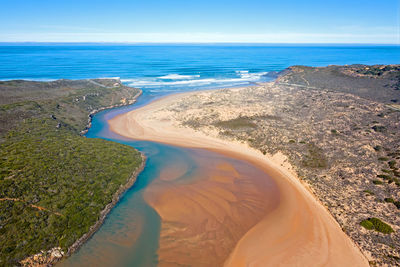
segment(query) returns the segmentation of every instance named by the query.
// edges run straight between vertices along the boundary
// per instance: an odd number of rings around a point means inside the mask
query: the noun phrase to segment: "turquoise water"
[[[130,145],[138,149],[148,157],[145,169],[139,176],[137,182],[122,198],[109,215],[101,228],[78,252],[61,264],[67,266],[155,266],[158,260],[157,251],[159,245],[160,219],[158,215],[144,200],[143,193],[150,183],[158,178],[163,169],[178,163],[187,167],[187,174],[200,168],[193,158],[195,154],[205,153],[210,160],[225,160],[244,169],[252,167],[245,163],[224,157],[215,153],[181,148],[149,142],[128,140],[109,131],[106,121],[116,115],[144,105],[161,96],[175,92],[203,89],[246,85],[269,80],[268,72],[282,70],[291,65],[325,66],[332,64],[383,64],[400,63],[400,46],[307,46],[285,45],[281,46],[245,45],[100,45],[87,44],[25,45],[0,44],[0,80],[19,79],[50,80],[65,78],[72,79],[120,77],[124,84],[141,88],[144,94],[135,105],[101,112],[94,116],[92,126],[86,136],[90,138],[102,138]]]
[[[41,44],[14,45],[0,42],[0,80],[21,79],[49,80],[60,79],[74,79],[112,77],[120,77],[125,84],[142,88],[145,96],[153,97],[172,92],[243,85],[247,85],[256,82],[268,80],[265,74],[270,71],[279,71],[289,66],[294,65],[324,66],[332,64],[387,64],[400,62],[400,46],[311,45],[145,45],[55,44],[51,45]]]
[[[392,45],[285,45],[232,45],[227,44],[215,45],[141,45],[89,44],[33,44],[17,45],[9,43],[0,43],[0,80],[21,79],[43,80],[118,77],[127,85],[141,88],[143,92],[143,98],[152,99],[169,93],[210,88],[216,88],[246,85],[271,79],[266,75],[271,71],[280,71],[292,65],[325,66],[333,64],[341,65],[346,64],[395,64],[400,63],[400,46]]]
[[[188,157],[184,157],[186,151],[169,146],[150,142],[136,141],[128,140],[109,131],[106,120],[116,115],[127,111],[127,107],[122,107],[107,111],[100,112],[93,117],[92,126],[86,136],[89,138],[102,138],[114,141],[135,147],[145,154],[147,158],[145,169],[140,173],[134,186],[126,192],[115,207],[110,213],[99,231],[75,254],[59,265],[64,266],[156,266],[157,260],[157,253],[160,225],[160,219],[158,215],[143,199],[143,193],[145,189],[152,181],[158,177],[161,170],[166,166],[173,163],[173,161],[184,161],[189,164]]]
[[[142,98],[135,106],[123,107],[97,113],[93,118],[92,126],[86,136],[90,138],[103,138],[135,147],[147,156],[146,167],[139,176],[133,187],[127,191],[116,206],[111,211],[102,227],[93,236],[79,251],[59,264],[61,266],[156,266],[158,262],[157,251],[159,247],[160,225],[160,216],[144,201],[144,194],[146,189],[154,180],[159,178],[162,170],[175,165],[185,166],[185,172],[177,179],[176,183],[193,183],[194,173],[202,173],[202,168],[210,168],[210,166],[199,166],[195,159],[200,157],[211,163],[222,162],[228,162],[237,168],[238,172],[249,177],[255,176],[272,189],[274,186],[265,173],[246,162],[221,155],[213,152],[200,149],[187,149],[151,142],[130,140],[109,131],[107,120],[117,115],[142,105],[146,99]]]

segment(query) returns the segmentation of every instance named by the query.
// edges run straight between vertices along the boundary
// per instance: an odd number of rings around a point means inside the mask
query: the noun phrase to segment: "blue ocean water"
[[[143,193],[148,185],[158,177],[163,168],[177,162],[184,163],[192,169],[197,167],[191,158],[192,150],[148,142],[128,140],[109,131],[107,121],[114,116],[136,108],[147,103],[153,99],[169,93],[192,90],[246,85],[269,80],[266,74],[271,71],[279,71],[291,65],[325,66],[332,64],[389,64],[400,63],[400,46],[360,46],[338,45],[334,46],[324,45],[317,46],[291,45],[270,46],[256,45],[110,45],[88,44],[34,44],[20,45],[0,44],[0,80],[21,79],[44,80],[119,77],[125,84],[141,88],[144,92],[135,105],[100,112],[94,116],[91,128],[86,136],[90,138],[101,138],[130,145],[138,149],[148,157],[145,170],[139,175],[137,183],[127,192],[109,215],[100,230],[75,254],[59,265],[66,266],[156,266],[158,261],[157,252],[160,229],[160,217],[144,200]],[[211,152],[201,152],[208,153],[211,159],[220,157]]]
[[[15,45],[4,43],[0,45],[0,80],[21,79],[46,80],[63,79],[74,79],[120,77],[125,84],[143,89],[145,94],[151,96],[185,90],[195,90],[201,88],[212,88],[238,86],[268,80],[265,74],[270,71],[279,71],[291,65],[325,66],[332,64],[387,64],[400,63],[400,46],[344,45],[231,45],[129,45],[83,44],[37,44]]]

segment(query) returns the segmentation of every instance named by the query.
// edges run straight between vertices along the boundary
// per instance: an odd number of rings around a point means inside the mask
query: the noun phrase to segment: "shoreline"
[[[134,104],[137,100],[137,98],[141,96],[143,92],[141,89],[138,94],[136,94],[133,98],[129,100],[127,104],[121,103],[122,104],[113,105],[105,107],[100,108],[96,110],[91,111],[88,115],[88,122],[85,128],[80,133],[81,136],[83,136],[88,132],[91,127],[92,123],[92,119],[95,114],[100,112],[104,110],[111,109],[119,107],[128,106]]]
[[[265,217],[241,238],[225,262],[225,266],[241,266],[249,264],[274,266],[280,264],[288,265],[300,262],[304,265],[327,265],[350,264],[354,266],[368,266],[368,261],[356,245],[342,230],[334,218],[291,169],[283,154],[266,155],[242,143],[214,138],[187,128],[173,127],[170,122],[160,121],[153,117],[150,120],[152,110],[164,107],[178,99],[199,92],[190,92],[166,96],[136,110],[117,116],[109,121],[110,130],[120,135],[138,140],[146,140],[186,147],[202,148],[245,160],[259,167],[269,175],[278,185],[282,197],[279,206]],[[309,217],[303,213],[308,212]]]

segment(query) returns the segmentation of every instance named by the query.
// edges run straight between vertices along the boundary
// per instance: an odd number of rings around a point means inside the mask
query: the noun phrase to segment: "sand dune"
[[[172,119],[160,120],[157,116],[163,113],[163,109],[181,97],[190,93],[166,97],[137,110],[119,116],[109,121],[111,130],[121,135],[135,139],[148,140],[188,147],[203,148],[219,152],[228,156],[244,160],[262,169],[274,180],[279,192],[279,204],[269,211],[252,227],[242,235],[237,243],[233,245],[228,257],[224,261],[225,266],[368,266],[368,262],[351,240],[341,229],[335,220],[310,192],[290,170],[282,167],[284,156],[267,157],[243,144],[217,139],[187,128],[176,127]],[[174,194],[180,194],[182,190],[173,189],[158,199],[159,203],[153,203],[160,216],[169,218],[174,217],[174,221],[184,220],[187,216],[180,217],[179,212],[171,215],[171,210],[163,204],[162,198],[165,197],[169,201],[174,198]],[[220,201],[218,193],[211,191],[209,196],[215,196],[213,201]],[[217,218],[221,210],[216,209],[214,214]],[[196,259],[193,259],[192,265],[196,265]],[[199,190],[194,187],[190,190]],[[216,179],[227,179],[222,177]],[[199,262],[199,266],[203,265]]]

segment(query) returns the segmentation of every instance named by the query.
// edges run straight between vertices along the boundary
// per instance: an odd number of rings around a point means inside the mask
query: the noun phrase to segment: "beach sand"
[[[261,170],[246,162],[208,151],[193,148],[190,152],[191,165],[185,166],[172,164],[161,172],[158,179],[154,180],[146,189],[144,196],[146,201],[157,211],[161,218],[161,227],[158,254],[158,266],[222,266],[225,260],[241,237],[253,227],[267,214],[279,204],[279,194],[275,183]]]
[[[264,155],[260,152],[241,143],[218,139],[190,129],[175,126],[173,119],[160,121],[155,114],[181,97],[186,96],[193,93],[186,93],[165,97],[141,108],[116,117],[109,121],[111,130],[123,136],[139,140],[146,140],[160,142],[178,146],[208,149],[237,159],[241,159],[250,163],[265,171],[274,181],[279,191],[279,203],[265,213],[256,224],[246,231],[232,247],[227,257],[222,260],[225,266],[369,266],[368,262],[358,248],[342,230],[337,222],[299,179],[286,162],[286,158],[281,154],[277,154],[272,157]],[[163,219],[171,208],[166,206],[159,198],[160,203],[151,203]],[[173,196],[173,190],[170,197],[162,198],[168,202]],[[165,264],[167,266],[177,265],[177,263]],[[192,265],[196,265],[197,260],[193,259]],[[160,263],[163,259],[163,254],[160,254]],[[180,170],[171,170],[173,174]]]

